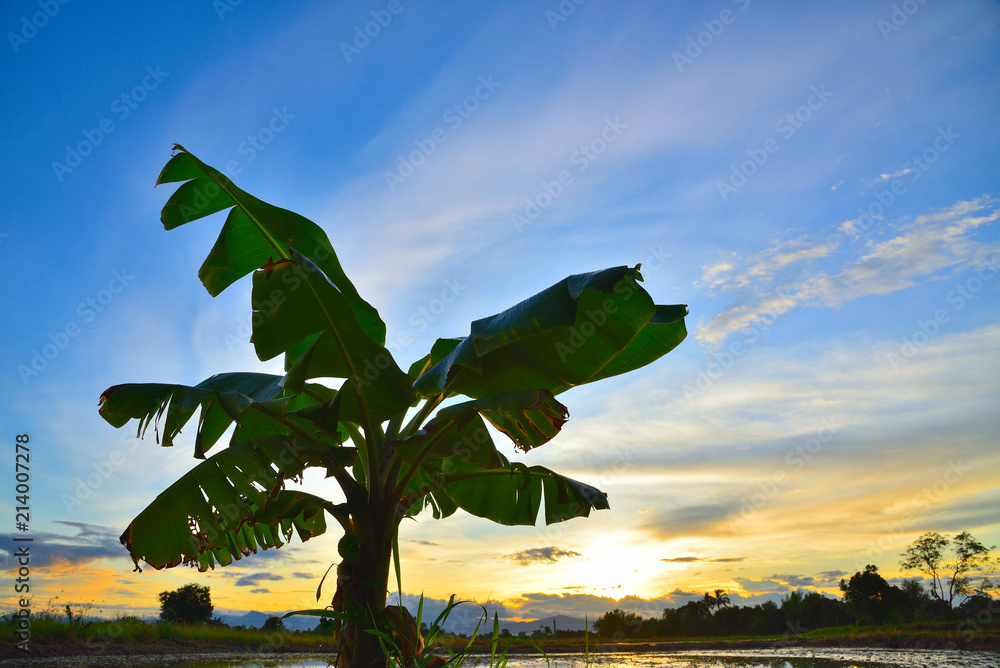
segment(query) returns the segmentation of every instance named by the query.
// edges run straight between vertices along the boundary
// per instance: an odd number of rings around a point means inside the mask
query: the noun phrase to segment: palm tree
[[[728,595],[725,590],[721,589],[716,589],[714,592],[714,605],[719,608],[726,607],[731,604],[730,599]]]

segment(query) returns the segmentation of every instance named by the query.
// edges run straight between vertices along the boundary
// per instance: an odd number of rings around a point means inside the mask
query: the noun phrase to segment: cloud
[[[300,579],[311,579],[314,577],[312,574],[301,572],[292,572],[291,575],[292,577]]]
[[[816,243],[804,237],[789,240],[748,258],[745,269],[734,276],[726,276],[725,272],[732,272],[738,266],[731,262],[718,263],[703,270],[702,282],[711,287],[739,288],[770,281],[772,277],[782,270],[797,264],[829,256],[839,246],[840,240],[835,238]]]
[[[285,580],[284,576],[278,574],[265,572],[260,572],[258,573],[247,574],[238,578],[234,585],[235,586],[254,586],[258,585],[263,581],[274,581]]]
[[[892,179],[902,177],[915,171],[911,168],[907,168],[899,170],[892,174],[886,173],[879,174],[874,180],[872,184],[877,184]]]
[[[32,532],[33,540],[30,544],[31,565],[35,567],[46,567],[56,565],[82,566],[99,559],[116,559],[127,558],[128,554],[118,539],[119,530],[102,526],[77,522],[55,521],[55,523],[65,525],[77,530],[75,537],[46,532]],[[3,554],[4,561],[9,561],[23,543],[15,542],[14,538],[24,538],[16,534],[0,534],[0,550]]]
[[[816,576],[789,574],[774,574],[758,579],[747,578],[738,576],[732,578],[740,587],[742,591],[752,596],[757,595],[782,595],[798,589],[814,590],[838,586],[841,577],[848,575],[847,571],[835,570],[820,572]]]
[[[728,261],[721,261],[710,265],[702,267],[702,282],[712,287],[725,283],[724,275],[728,272],[730,272],[736,268],[735,263]]]
[[[782,581],[767,578],[756,580],[737,576],[732,578],[740,587],[742,591],[751,594],[782,594],[790,592],[795,588]]]
[[[271,593],[269,589],[265,588],[256,588],[251,590],[250,589],[251,593],[260,594],[269,594]]]
[[[661,559],[661,561],[672,563],[685,563],[698,562],[721,563],[728,563],[741,562],[746,560],[746,557],[713,558],[702,558],[690,556],[684,556],[686,557],[666,558]]]
[[[840,254],[839,267],[818,268],[818,261],[829,258],[847,240],[859,234],[854,220],[841,224],[839,230],[828,238],[812,242],[800,237],[780,243],[748,259],[741,271],[736,271],[738,261],[722,263],[730,268],[724,272],[718,264],[703,270],[702,283],[711,289],[716,288],[739,295],[741,303],[722,312],[698,330],[697,338],[705,343],[720,344],[729,336],[760,321],[770,324],[776,318],[799,306],[832,307],[867,296],[883,296],[931,280],[942,271],[955,272],[995,262],[1000,243],[973,238],[976,231],[1000,219],[1000,208],[996,199],[985,195],[977,199],[958,202],[950,207],[918,216],[912,221],[898,224],[891,228],[895,235],[883,241],[871,241],[857,248],[849,247]]]
[[[775,575],[768,576],[767,579],[780,582],[795,587],[805,587],[814,586],[815,582],[815,578],[811,576],[803,576],[788,574],[773,574]]]
[[[657,535],[666,538],[682,535],[711,535],[715,529],[724,524],[739,508],[739,503],[736,499],[723,502],[715,501],[692,505],[667,507],[642,516],[639,526],[652,531]]]
[[[553,546],[547,547],[533,548],[510,554],[504,556],[504,558],[514,561],[522,566],[526,566],[538,563],[555,563],[561,559],[566,558],[574,558],[582,556],[580,553],[570,550],[566,550]]]

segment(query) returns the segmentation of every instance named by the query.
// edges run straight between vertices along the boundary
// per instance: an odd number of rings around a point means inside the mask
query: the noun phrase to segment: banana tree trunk
[[[375,634],[370,633],[366,629],[377,629],[386,631],[385,612],[394,525],[381,513],[370,513],[363,519],[357,518],[354,523],[354,535],[357,540],[357,553],[349,556],[342,555],[343,560],[338,567],[337,591],[333,600],[333,608],[353,616],[356,620],[344,623],[341,629],[341,649],[336,668],[384,668],[387,664],[387,659]]]

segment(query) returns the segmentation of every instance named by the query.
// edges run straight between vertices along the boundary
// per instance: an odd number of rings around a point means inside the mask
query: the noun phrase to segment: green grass
[[[328,652],[335,650],[332,635],[320,633],[233,628],[219,625],[180,625],[161,621],[151,622],[133,617],[123,617],[113,620],[89,620],[46,612],[31,617],[31,648],[51,647],[57,654],[103,654],[203,651],[243,651],[266,652],[276,650],[303,652]],[[974,638],[969,638],[960,622],[930,622],[877,627],[847,626],[816,629],[799,635],[666,637],[640,638],[613,640],[590,635],[571,638],[533,638],[521,639],[500,637],[494,619],[492,633],[483,633],[473,640],[444,633],[431,638],[438,651],[454,656],[469,651],[494,657],[490,665],[504,666],[509,651],[517,651],[510,643],[516,640],[520,651],[592,653],[601,651],[607,645],[627,645],[676,644],[677,648],[709,644],[778,643],[792,641],[818,645],[839,644],[850,645],[947,647],[956,642],[962,648],[969,639],[977,646],[988,649],[1000,646],[1000,625],[996,622],[977,629]],[[13,617],[0,617],[0,634],[13,639],[17,624]],[[427,656],[436,650],[429,648]]]
[[[94,620],[68,619],[64,616],[44,613],[32,616],[30,627],[32,646],[59,645],[78,647],[83,654],[104,646],[159,643],[197,646],[202,645],[267,646],[300,649],[322,649],[332,645],[332,637],[309,632],[281,631],[265,631],[257,629],[245,629],[216,625],[182,625],[161,621],[149,622],[133,617],[123,617],[113,620]],[[0,619],[0,634],[13,638],[17,622],[8,616]]]

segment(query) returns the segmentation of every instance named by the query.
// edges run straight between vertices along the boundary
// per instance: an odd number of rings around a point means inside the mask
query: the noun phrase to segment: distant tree
[[[690,601],[684,605],[674,610],[668,609],[664,610],[663,621],[667,633],[681,635],[705,635],[709,632],[708,621],[711,617],[711,609],[704,598],[700,600]]]
[[[263,625],[262,629],[265,631],[273,632],[286,630],[282,618],[275,616],[270,616]]]
[[[815,591],[796,590],[783,598],[781,608],[786,620],[786,631],[793,633],[801,633],[809,630],[826,627],[838,626],[849,623],[850,619],[845,609],[843,602],[836,599],[827,597]]]
[[[773,635],[783,633],[786,629],[786,621],[784,613],[774,601],[768,600],[763,603],[754,607],[755,614],[750,624],[749,629],[751,633],[758,635]]]
[[[901,609],[904,599],[902,590],[889,584],[878,572],[877,566],[867,565],[863,572],[856,572],[849,581],[841,580],[840,585],[845,601],[857,620],[876,625],[884,624],[894,612]]]
[[[958,609],[961,615],[968,620],[994,619],[997,613],[1000,613],[1000,600],[984,594],[976,594],[965,599]]]
[[[989,561],[991,547],[987,547],[968,532],[963,532],[950,539],[935,532],[927,532],[921,536],[903,552],[899,565],[906,570],[919,570],[931,579],[931,595],[939,601],[946,603],[949,609],[954,607],[956,596],[970,597],[996,589],[998,585],[989,578],[994,569]],[[947,552],[950,545],[952,554],[949,559]]]
[[[620,638],[633,636],[642,628],[643,620],[641,616],[635,613],[616,609],[606,613],[599,619],[594,622],[594,627],[599,636],[609,638]]]
[[[317,626],[312,629],[312,633],[327,635],[334,634],[336,627],[334,618],[321,618]]]
[[[749,634],[749,628],[753,615],[753,609],[749,607],[743,607],[731,605],[718,608],[711,618],[711,634],[721,636],[744,635]]]
[[[720,609],[731,605],[730,598],[725,590],[721,589],[715,589],[713,596],[715,609]]]
[[[211,602],[209,587],[196,584],[188,584],[174,591],[162,592],[158,595],[161,607],[160,618],[166,621],[174,623],[204,623],[210,621],[214,607]]]

